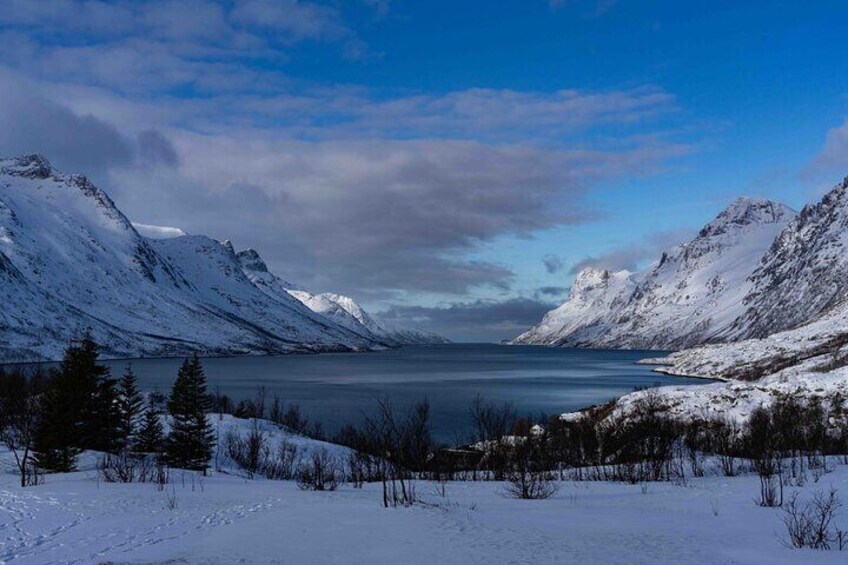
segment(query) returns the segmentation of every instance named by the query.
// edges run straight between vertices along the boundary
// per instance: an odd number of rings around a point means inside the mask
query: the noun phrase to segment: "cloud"
[[[15,80],[4,74],[0,73],[0,133],[0,155],[18,155],[30,153],[41,153],[48,157],[53,165],[68,172],[83,172],[97,179],[105,179],[107,171],[115,168],[160,166],[175,167],[179,161],[175,148],[166,135],[155,129],[142,130],[138,134],[122,131],[111,122],[89,114],[78,113],[43,95],[37,88],[30,88],[26,81]]]
[[[659,88],[648,86],[635,89],[589,92],[572,89],[545,93],[475,88],[438,95],[426,95],[410,96],[351,107],[352,115],[372,127],[429,133],[435,132],[450,136],[468,132],[505,134],[518,127],[522,132],[532,129],[543,135],[560,135],[606,124],[627,124],[638,123],[675,110],[675,101],[673,96]]]
[[[550,254],[543,257],[542,261],[544,265],[546,270],[549,274],[553,274],[559,272],[564,266],[564,261],[560,257]]]
[[[828,131],[824,144],[820,152],[803,173],[807,176],[814,176],[820,173],[829,174],[835,171],[844,172],[848,167],[848,120],[845,120],[841,125]]]
[[[566,293],[569,289],[568,287],[554,286],[545,286],[537,289],[536,290],[537,295],[552,296],[560,296]]]
[[[546,0],[548,5],[551,10],[558,10],[566,6],[573,5],[579,5],[588,4],[593,8],[589,14],[591,16],[601,16],[617,4],[619,0],[592,0],[588,2],[584,2],[580,0]]]
[[[53,159],[54,164],[61,167],[69,167],[74,172],[86,171],[91,175],[110,167],[129,164],[133,157],[133,143],[112,125],[92,115],[78,115],[67,108],[26,90],[20,89],[17,84],[0,82],[0,155],[18,155],[28,153],[42,153]]]
[[[190,86],[199,89],[223,88],[227,84],[256,85],[274,74],[262,71],[270,65],[286,59],[294,45],[306,41],[338,43],[343,54],[359,58],[367,56],[368,48],[346,24],[338,7],[326,4],[296,0],[278,0],[271,2],[236,0],[229,2],[206,0],[120,0],[113,2],[94,0],[57,0],[50,2],[28,2],[21,0],[0,0],[0,28],[27,40],[23,43],[4,41],[4,49],[0,56],[5,62],[47,78],[57,77],[120,89],[125,92],[148,92]]]
[[[203,233],[262,250],[269,264],[286,276],[317,289],[372,295],[423,291],[459,295],[482,286],[505,290],[513,285],[514,272],[505,265],[469,260],[466,254],[504,235],[525,236],[553,227],[589,221],[595,217],[584,198],[597,182],[631,174],[647,174],[662,167],[665,161],[688,150],[685,146],[654,141],[605,150],[536,147],[523,143],[497,143],[448,138],[396,139],[385,133],[373,138],[298,139],[290,128],[221,127],[209,133],[197,132],[222,112],[216,102],[204,107],[205,101],[166,102],[152,109],[148,102],[87,87],[32,81],[16,73],[0,72],[0,86],[26,95],[0,100],[0,115],[7,111],[11,126],[0,132],[0,147],[5,153],[44,152],[59,168],[90,173],[132,219],[146,224],[176,226],[193,233]],[[41,113],[13,106],[16,99],[20,105],[37,103],[51,111],[45,119],[32,119]],[[75,111],[47,98],[50,94],[74,105]],[[83,115],[88,109],[109,116],[109,120]]]
[[[515,337],[540,319],[544,314],[555,306],[551,303],[528,298],[513,298],[504,301],[484,300],[461,302],[432,307],[397,305],[377,314],[379,318],[391,324],[435,332],[456,341],[498,341]]]
[[[0,147],[5,153],[44,152],[59,168],[90,173],[133,220],[151,225],[174,226],[260,249],[273,269],[316,290],[335,290],[382,299],[414,292],[460,295],[483,286],[506,292],[517,278],[508,265],[470,259],[477,249],[504,236],[527,237],[549,228],[591,221],[595,216],[585,196],[601,183],[624,176],[653,174],[691,147],[665,138],[662,129],[678,108],[673,95],[653,85],[603,90],[564,89],[543,92],[472,88],[438,93],[382,90],[351,85],[304,84],[278,71],[295,46],[309,40],[354,47],[359,39],[344,21],[341,3],[168,0],[149,2],[59,0],[25,9],[12,0],[0,12],[0,25],[8,40],[0,54],[0,91],[14,94],[0,97],[0,117],[8,115],[11,126],[0,132]],[[386,3],[365,1],[379,11]]]
[[[206,136],[181,131],[170,135],[180,157],[179,175],[154,182],[131,175],[115,176],[115,199],[142,222],[180,226],[192,232],[232,238],[265,251],[269,264],[306,283],[323,284],[307,271],[347,284],[347,290],[422,291],[460,294],[484,285],[505,289],[511,287],[512,271],[504,266],[465,259],[461,254],[475,250],[479,244],[506,235],[526,236],[551,227],[584,222],[594,217],[583,201],[593,180],[644,168],[649,160],[662,161],[665,150],[617,153],[554,151],[518,146],[495,146],[469,141],[435,140],[392,140],[313,142],[263,139],[258,135]]]
[[[162,133],[156,130],[144,130],[137,135],[139,157],[145,164],[158,165],[162,164],[171,167],[176,167],[179,163],[179,158],[173,145]]]
[[[182,229],[173,227],[163,226],[158,226],[143,224],[132,222],[133,226],[142,236],[153,239],[166,239],[184,236],[186,234]]]
[[[691,239],[695,232],[690,229],[680,229],[657,232],[651,235],[644,241],[611,250],[607,253],[595,256],[588,256],[574,264],[570,270],[570,274],[576,274],[586,268],[605,269],[615,271],[624,269],[632,271],[638,270],[646,260],[658,259],[663,250]]]
[[[237,24],[269,30],[282,35],[285,41],[300,41],[306,39],[337,39],[344,38],[353,34],[342,22],[339,12],[331,7],[308,2],[301,2],[297,0],[278,0],[274,2],[248,0],[237,3],[231,13],[232,21]]]

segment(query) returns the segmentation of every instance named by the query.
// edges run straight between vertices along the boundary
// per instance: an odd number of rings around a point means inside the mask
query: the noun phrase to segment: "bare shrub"
[[[378,400],[376,410],[366,416],[361,429],[346,425],[336,437],[336,441],[353,449],[358,453],[351,456],[351,472],[355,485],[366,481],[377,480],[382,482],[382,499],[384,507],[395,506],[408,506],[415,503],[417,498],[413,480],[425,472],[432,445],[429,428],[429,404],[426,400],[415,404],[401,412],[395,411],[388,400]]]
[[[773,507],[783,505],[783,461],[779,446],[778,428],[771,412],[760,407],[752,412],[747,425],[747,432],[745,438],[745,447],[760,481],[760,493],[757,502],[760,506]]]
[[[303,415],[298,404],[289,404],[282,416],[281,424],[288,428],[292,431],[299,434],[306,435],[309,430],[309,418]]]
[[[268,448],[266,444],[266,438],[259,425],[258,421],[254,419],[251,427],[245,436],[234,430],[230,430],[225,437],[224,445],[227,455],[241,468],[245,470],[250,478],[260,471],[265,461],[268,457]]]
[[[312,451],[306,463],[302,463],[299,468],[297,474],[297,484],[302,490],[325,491],[333,491],[337,489],[339,485],[342,473],[337,460],[324,448]]]
[[[520,499],[548,499],[558,491],[558,483],[550,477],[549,460],[546,456],[546,437],[527,434],[526,436],[514,438],[514,444],[510,450],[506,474],[506,482],[504,490],[507,496]]]
[[[556,482],[550,479],[547,473],[542,471],[510,470],[508,473],[505,491],[509,497],[520,499],[547,499],[554,495],[558,490],[558,486]]]
[[[37,368],[30,374],[25,373],[23,369],[17,368],[7,372],[0,366],[0,440],[13,455],[22,487],[38,485],[41,480],[42,475],[35,465],[33,450],[36,435],[41,423],[42,413],[41,396],[47,384],[47,375]]]
[[[165,502],[166,508],[172,511],[176,510],[178,505],[175,487],[172,485],[170,491],[163,489],[165,497]]]
[[[836,549],[841,550],[848,548],[848,538],[845,531],[836,527],[833,522],[838,510],[843,505],[835,489],[831,488],[827,494],[819,491],[805,504],[799,503],[797,491],[790,497],[785,506],[783,522],[787,529],[788,545],[795,548],[806,548],[824,550]]]
[[[295,445],[285,440],[279,443],[276,453],[269,453],[262,463],[260,473],[269,479],[276,480],[290,480],[296,477],[296,474],[301,462],[302,458],[299,448]]]
[[[471,421],[475,431],[475,442],[482,448],[484,455],[481,461],[482,469],[495,480],[502,480],[506,478],[508,451],[508,446],[505,440],[513,431],[518,421],[517,413],[513,405],[507,402],[500,404],[484,399],[479,393],[472,402],[469,412]]]
[[[661,398],[653,391],[649,390],[644,396],[634,403],[632,410],[626,415],[606,419],[600,430],[602,461],[611,465],[608,478],[636,484],[645,481],[669,480],[674,476],[672,465],[675,453],[675,447],[682,434],[679,425],[667,415],[667,407]]]
[[[97,469],[99,477],[105,481],[113,483],[156,482],[159,472],[156,465],[151,457],[136,455],[126,450],[116,454],[106,454],[99,459]]]

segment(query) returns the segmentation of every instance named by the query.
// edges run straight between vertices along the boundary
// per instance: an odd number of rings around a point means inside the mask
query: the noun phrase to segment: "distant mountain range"
[[[806,206],[799,214],[776,202],[740,198],[723,211],[691,241],[666,250],[658,260],[639,273],[615,272],[587,269],[578,274],[566,303],[546,314],[542,322],[515,339],[512,343],[580,347],[678,350],[704,344],[725,343],[780,334],[781,348],[794,339],[809,341],[824,331],[831,337],[848,330],[848,199],[848,178],[825,195],[820,202]]]
[[[270,272],[256,250],[236,251],[230,241],[220,242],[202,235],[185,235],[179,230],[132,224],[105,193],[84,176],[59,173],[40,155],[0,160],[0,362],[57,359],[70,338],[89,330],[109,357],[183,355],[193,351],[212,355],[371,350],[411,343],[442,343],[445,339],[428,333],[382,327],[349,298],[331,294],[314,295]]]

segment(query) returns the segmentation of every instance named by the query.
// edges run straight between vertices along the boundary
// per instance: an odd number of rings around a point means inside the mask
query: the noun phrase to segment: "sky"
[[[772,198],[799,209],[848,174],[848,4],[842,1],[503,0],[499,1],[306,0],[0,1],[0,156],[42,152],[58,169],[88,174],[133,221],[231,240],[237,249],[256,248],[273,271],[314,291],[347,293],[388,322],[433,330],[460,341],[492,341],[515,336],[564,299],[576,272],[584,266],[639,269],[658,257],[662,249],[686,240],[737,196]]]

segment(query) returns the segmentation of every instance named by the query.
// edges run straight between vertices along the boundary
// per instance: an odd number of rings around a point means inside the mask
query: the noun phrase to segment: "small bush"
[[[558,490],[558,484],[549,478],[548,473],[541,471],[532,471],[525,469],[508,471],[505,492],[509,497],[528,500],[545,499],[549,498],[555,494]]]
[[[818,491],[810,501],[802,505],[798,501],[797,493],[793,494],[785,505],[783,521],[787,529],[788,539],[788,545],[795,548],[806,548],[824,550],[835,549],[839,550],[848,549],[848,532],[839,529],[832,523],[842,503],[835,489],[831,488],[827,494]]]
[[[297,474],[297,484],[302,490],[325,491],[333,491],[337,489],[341,478],[341,474],[338,463],[335,458],[324,449],[320,449],[312,452],[307,463],[300,464]]]
[[[230,430],[225,437],[224,444],[227,455],[241,468],[245,470],[250,478],[259,473],[264,463],[269,458],[269,449],[266,443],[266,437],[259,427],[258,423],[255,419],[253,425],[248,433],[244,437],[234,430]]]
[[[113,483],[156,482],[160,472],[156,463],[151,457],[134,455],[125,450],[118,454],[107,454],[100,458],[98,465],[98,474],[104,481]]]
[[[276,453],[270,453],[267,458],[263,461],[260,472],[268,479],[277,480],[290,480],[295,478],[301,462],[302,456],[298,447],[286,441],[282,441],[279,445]]]

